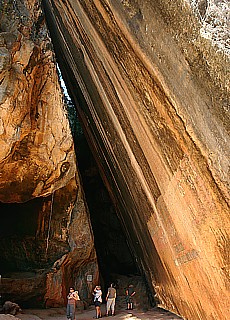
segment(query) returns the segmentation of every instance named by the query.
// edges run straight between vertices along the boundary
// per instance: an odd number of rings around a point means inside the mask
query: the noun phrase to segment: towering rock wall
[[[64,305],[69,285],[77,285],[82,299],[91,299],[91,289],[85,278],[88,273],[93,275],[93,282],[98,280],[98,271],[91,227],[76,165],[75,152],[72,138],[60,88],[52,46],[50,41],[39,1],[14,1],[2,0],[0,6],[0,155],[0,272],[3,278],[1,291],[3,298],[15,300],[19,303],[55,305]]]
[[[142,268],[161,306],[179,314],[188,319],[229,319],[229,311],[229,143],[228,83],[227,72],[228,58],[208,40],[201,37],[200,32],[201,25],[194,15],[188,1],[90,0],[68,0],[64,1],[44,0],[43,2],[50,31],[58,59],[66,82],[76,103],[89,141],[109,191],[125,228],[127,237],[135,253],[137,261]]]

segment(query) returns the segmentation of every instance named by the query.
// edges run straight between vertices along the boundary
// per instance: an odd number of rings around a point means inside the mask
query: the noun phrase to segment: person
[[[132,284],[130,284],[126,290],[126,297],[127,309],[125,310],[132,310],[133,308],[133,296],[137,293],[134,290],[134,288]]]
[[[70,287],[68,296],[67,297],[67,319],[75,320],[76,303],[77,300],[80,300],[78,293],[78,291],[75,291],[73,287]]]
[[[94,296],[94,303],[96,311],[96,319],[97,319],[102,317],[101,310],[102,297],[102,293],[101,288],[100,286],[96,286],[93,292]]]
[[[106,307],[106,316],[108,316],[111,309],[111,313],[113,317],[114,316],[115,308],[116,292],[116,290],[113,285],[112,283],[108,289],[108,291],[106,297],[107,304]]]

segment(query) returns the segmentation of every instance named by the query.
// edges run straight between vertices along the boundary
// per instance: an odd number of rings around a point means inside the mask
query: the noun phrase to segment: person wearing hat
[[[94,298],[94,303],[96,311],[96,319],[101,318],[102,316],[101,311],[102,295],[102,291],[100,286],[96,286],[93,292]]]
[[[78,293],[78,291],[75,291],[73,287],[70,287],[68,296],[67,297],[67,319],[75,320],[76,303],[77,300],[80,300]]]

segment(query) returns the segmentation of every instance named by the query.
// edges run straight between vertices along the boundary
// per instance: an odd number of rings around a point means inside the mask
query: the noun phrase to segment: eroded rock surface
[[[59,84],[55,60],[51,43],[47,30],[39,1],[11,1],[3,0],[0,4],[0,144],[0,242],[0,272],[2,276],[1,291],[2,299],[10,299],[26,305],[61,306],[66,303],[68,286],[76,285],[83,300],[87,303],[91,298],[91,284],[87,283],[86,277],[89,272],[93,277],[93,283],[98,280],[98,269],[91,228],[87,210],[77,170],[73,141],[63,101],[62,91]]]
[[[229,61],[225,54],[212,45],[211,41],[201,36],[201,26],[187,1],[170,1],[68,0],[64,2],[44,0],[46,15],[58,59],[66,82],[76,103],[91,146],[109,191],[122,220],[130,245],[135,253],[137,262],[141,267],[162,306],[189,319],[229,319],[229,288],[229,142],[229,117],[228,96],[229,80],[226,72]]]
[[[19,1],[12,4],[7,1],[2,1],[1,6],[1,72],[0,119],[1,144],[0,157],[1,169],[0,202],[19,202],[26,201],[34,197],[46,195],[66,185],[75,174],[75,158],[72,139],[67,118],[63,109],[62,94],[58,81],[56,67],[51,45],[44,22],[44,18],[38,3],[34,1],[26,1],[25,5]]]

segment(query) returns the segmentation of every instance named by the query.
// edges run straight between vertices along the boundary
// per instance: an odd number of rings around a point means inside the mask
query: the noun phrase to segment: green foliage
[[[75,140],[84,134],[77,114],[76,108],[71,99],[69,95],[64,81],[59,67],[57,64],[57,69],[60,83],[63,93],[64,102],[66,109],[69,122],[71,131],[73,136],[74,141]]]
[[[76,109],[69,96],[66,96],[64,93],[64,99],[68,117],[69,122],[72,134],[74,139],[83,135],[82,127],[81,126],[77,113]]]

